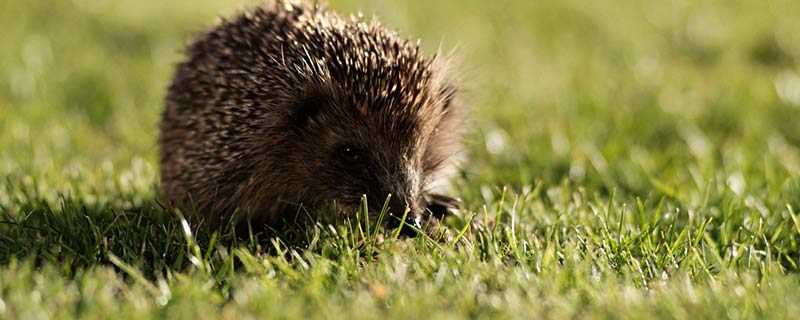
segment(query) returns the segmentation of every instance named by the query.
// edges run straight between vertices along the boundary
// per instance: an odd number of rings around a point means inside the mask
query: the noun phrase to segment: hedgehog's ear
[[[442,97],[442,104],[443,102],[442,108],[446,111],[451,108],[456,95],[458,92],[458,87],[451,83],[447,83],[440,89],[440,93]]]
[[[321,95],[311,95],[300,100],[291,108],[289,117],[292,125],[298,128],[303,128],[311,121],[318,117],[323,106],[327,103],[327,99]]]

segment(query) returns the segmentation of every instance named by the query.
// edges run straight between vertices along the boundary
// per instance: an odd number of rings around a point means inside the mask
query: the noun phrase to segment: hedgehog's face
[[[354,96],[346,93],[327,90],[328,93],[307,94],[291,110],[288,123],[297,141],[295,156],[308,166],[308,181],[304,182],[306,193],[300,201],[306,205],[321,206],[334,204],[340,213],[351,214],[360,208],[363,198],[366,197],[370,215],[374,218],[386,207],[389,215],[387,221],[398,222],[400,217],[406,216],[406,221],[418,225],[423,218],[430,213],[430,191],[440,174],[448,156],[446,148],[452,131],[448,111],[453,92],[445,90],[431,90],[426,99],[415,102],[423,105],[399,105],[386,99]]]

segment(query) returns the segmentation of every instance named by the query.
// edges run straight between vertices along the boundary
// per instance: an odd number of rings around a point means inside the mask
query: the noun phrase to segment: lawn
[[[780,319],[800,316],[800,18],[800,2],[789,0],[701,1],[573,0],[331,1],[338,12],[373,14],[408,37],[419,37],[428,52],[452,50],[459,61],[464,97],[472,110],[465,145],[467,158],[450,192],[464,200],[464,209],[446,221],[451,237],[440,242],[429,238],[395,239],[391,231],[353,223],[304,229],[299,242],[286,241],[260,229],[188,230],[177,215],[159,205],[156,130],[166,86],[182,49],[193,34],[248,5],[246,1],[5,1],[0,7],[0,319],[141,318],[193,319],[326,318],[549,318]]]

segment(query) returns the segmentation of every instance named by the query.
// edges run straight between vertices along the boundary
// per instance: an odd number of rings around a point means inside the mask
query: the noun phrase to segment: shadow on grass
[[[62,270],[68,273],[98,264],[108,264],[110,255],[133,265],[147,275],[152,275],[168,270],[182,270],[191,264],[192,250],[203,248],[202,257],[205,261],[221,247],[246,248],[255,254],[272,253],[276,239],[293,247],[303,247],[309,237],[303,225],[309,223],[309,219],[295,219],[275,228],[257,227],[248,222],[237,222],[234,218],[222,226],[207,227],[200,223],[192,226],[188,233],[181,218],[154,199],[147,199],[137,206],[124,208],[107,205],[90,204],[80,199],[62,198],[56,206],[43,201],[20,204],[11,209],[0,206],[0,266],[16,259],[31,259],[38,264],[55,263],[62,266]]]

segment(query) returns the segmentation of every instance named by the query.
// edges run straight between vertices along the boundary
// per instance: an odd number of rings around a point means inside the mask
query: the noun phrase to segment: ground
[[[800,1],[760,1],[512,0],[498,1],[332,1],[339,12],[373,14],[408,37],[419,37],[428,52],[453,52],[471,111],[464,163],[451,188],[466,208],[447,221],[450,239],[395,239],[392,232],[358,224],[308,228],[301,246],[252,230],[244,233],[228,227],[216,232],[185,229],[178,214],[162,209],[158,202],[156,127],[172,68],[191,35],[244,6],[245,2],[173,1],[0,1],[0,283],[0,318],[263,318],[666,318],[789,318],[800,313],[800,18]]]

